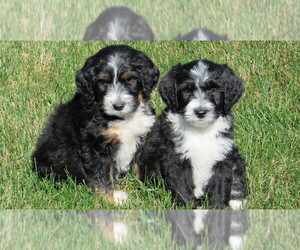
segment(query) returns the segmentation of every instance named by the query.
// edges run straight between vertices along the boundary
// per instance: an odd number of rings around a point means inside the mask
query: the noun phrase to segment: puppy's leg
[[[195,208],[197,207],[197,203],[196,198],[194,194],[194,185],[192,177],[192,167],[190,161],[186,159],[182,162],[175,154],[173,151],[171,154],[167,155],[165,159],[163,159],[164,164],[162,167],[162,176],[166,184],[167,188],[171,190],[172,194],[172,198],[177,204],[185,206],[188,204]]]
[[[115,203],[118,204],[122,204],[126,202],[127,202],[128,198],[128,196],[127,192],[123,191],[114,191],[113,194],[113,198]]]
[[[108,166],[105,171],[103,171],[103,167],[95,176],[93,176],[91,181],[89,185],[92,189],[92,191],[103,196],[110,202],[116,203],[117,204],[121,204],[127,201],[128,200],[128,196],[126,192],[122,191],[114,191],[113,188],[114,179],[113,176],[113,168],[112,166]]]
[[[246,201],[247,189],[245,177],[245,163],[243,159],[240,155],[240,154],[236,153],[234,156],[234,163],[232,169],[233,179],[231,191],[229,204],[232,209],[240,209],[244,207],[245,207]]]
[[[232,162],[226,161],[222,162],[218,162],[214,168],[214,173],[207,186],[208,190],[209,199],[210,207],[223,208],[227,207],[230,199],[230,195],[232,183],[232,171],[230,166]]]
[[[98,185],[93,185],[92,188],[93,192],[97,193],[95,194],[101,194],[99,195],[103,196],[110,202],[118,204],[122,204],[126,202],[128,200],[128,196],[127,192],[121,191],[117,191],[112,189],[112,187],[101,187],[101,185],[97,184]]]
[[[141,179],[142,175],[141,174],[142,169],[141,168],[137,163],[134,163],[132,167],[133,173],[136,178]]]
[[[143,182],[150,180],[160,175],[161,171],[159,162],[161,158],[161,149],[162,145],[160,131],[160,127],[159,120],[157,120],[153,127],[151,131],[145,139],[145,142],[136,154],[135,158],[135,162],[133,166],[134,175]]]

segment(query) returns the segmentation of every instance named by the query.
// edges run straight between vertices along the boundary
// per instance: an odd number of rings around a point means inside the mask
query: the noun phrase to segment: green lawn
[[[208,0],[204,1],[194,0],[187,1],[183,0],[166,1],[156,0],[149,1],[133,0],[29,0],[25,1],[15,0],[2,0],[0,11],[0,40],[82,40],[86,27],[97,18],[99,14],[108,7],[115,6],[126,6],[145,18],[159,40],[169,40],[179,33],[186,33],[195,28],[206,27],[220,34],[227,33],[230,39],[235,40],[299,40],[300,30],[299,31],[300,21],[299,17],[300,6],[297,0]]]
[[[120,42],[35,42],[31,41],[15,42],[0,42],[0,45],[0,164],[0,209],[109,209],[113,208],[144,209],[150,208],[171,209],[176,207],[171,203],[170,194],[160,183],[155,187],[142,184],[129,173],[119,181],[116,189],[127,190],[131,201],[121,207],[106,202],[99,196],[91,194],[86,186],[76,185],[71,181],[60,183],[57,187],[48,180],[40,180],[31,170],[30,156],[34,148],[36,140],[48,116],[53,110],[56,104],[67,101],[74,95],[75,89],[74,77],[75,71],[82,67],[86,59],[105,46],[111,44],[120,44]],[[187,42],[164,41],[160,42],[128,42],[124,43],[146,53],[160,69],[162,77],[177,62],[185,63],[195,59],[206,59],[221,63],[228,63],[235,72],[245,80],[246,91],[241,100],[234,108],[236,130],[235,134],[236,142],[247,163],[247,178],[250,192],[247,205],[247,209],[299,209],[300,196],[299,191],[299,123],[299,53],[300,49],[299,42],[280,42],[276,41],[258,42]],[[157,113],[161,112],[163,105],[156,91],[151,102]]]

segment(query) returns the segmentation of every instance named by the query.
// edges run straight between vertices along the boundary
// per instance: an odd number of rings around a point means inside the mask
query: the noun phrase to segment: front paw
[[[244,208],[246,204],[246,200],[230,200],[229,202],[229,206],[233,209],[242,209]]]
[[[127,202],[128,200],[128,196],[127,192],[121,191],[114,191],[113,194],[113,199],[114,203],[119,204],[123,204]]]
[[[121,191],[116,191],[104,189],[96,187],[93,187],[93,192],[102,196],[109,202],[114,203],[120,205],[118,204],[123,204],[128,201],[128,196],[127,192]]]

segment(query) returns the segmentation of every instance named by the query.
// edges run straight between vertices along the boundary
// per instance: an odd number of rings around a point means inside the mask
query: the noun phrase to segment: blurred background
[[[125,6],[144,19],[150,26],[157,40],[171,40],[179,34],[184,35],[198,28],[206,28],[220,35],[226,35],[231,40],[299,40],[300,6],[298,0],[188,0],[165,1],[157,0],[148,1],[136,0],[27,0],[22,1],[16,0],[1,0],[0,17],[0,40],[82,40],[88,26],[97,19],[100,13],[113,6]],[[198,40],[207,40],[200,36]]]

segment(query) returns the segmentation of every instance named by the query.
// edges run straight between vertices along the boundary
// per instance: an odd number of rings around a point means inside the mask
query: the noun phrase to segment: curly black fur
[[[36,148],[32,156],[33,170],[38,172],[43,177],[53,172],[57,179],[66,179],[68,173],[78,182],[84,182],[93,188],[107,193],[113,189],[113,183],[118,175],[128,170],[127,166],[117,167],[117,155],[123,143],[122,138],[127,135],[122,129],[127,126],[127,122],[133,122],[137,119],[142,132],[147,133],[155,119],[154,113],[149,104],[150,94],[157,83],[159,75],[159,71],[149,58],[143,53],[125,45],[114,45],[102,49],[87,60],[82,69],[77,71],[76,78],[77,92],[71,100],[58,106],[50,117],[37,142]],[[125,146],[139,147],[141,139],[144,135],[137,132],[132,132],[132,140],[133,146],[129,144]],[[121,106],[124,110],[113,110],[114,102]],[[131,151],[126,159],[132,161],[135,152]],[[115,100],[105,99],[110,95],[119,95]],[[122,104],[118,103],[124,94],[125,98]]]
[[[157,120],[148,137],[141,153],[138,163],[141,168],[141,180],[150,179],[154,176],[161,175],[172,193],[172,197],[180,204],[193,203],[194,207],[201,205],[204,195],[208,194],[210,207],[224,208],[229,205],[229,201],[242,201],[246,197],[245,164],[238,150],[233,144],[233,119],[230,109],[237,102],[244,90],[241,79],[226,65],[221,65],[205,60],[199,60],[183,65],[174,66],[161,81],[159,87],[160,94],[167,107]]]
[[[155,40],[155,37],[150,27],[143,17],[135,13],[127,7],[112,7],[107,9],[99,15],[97,19],[87,27],[83,40]]]

